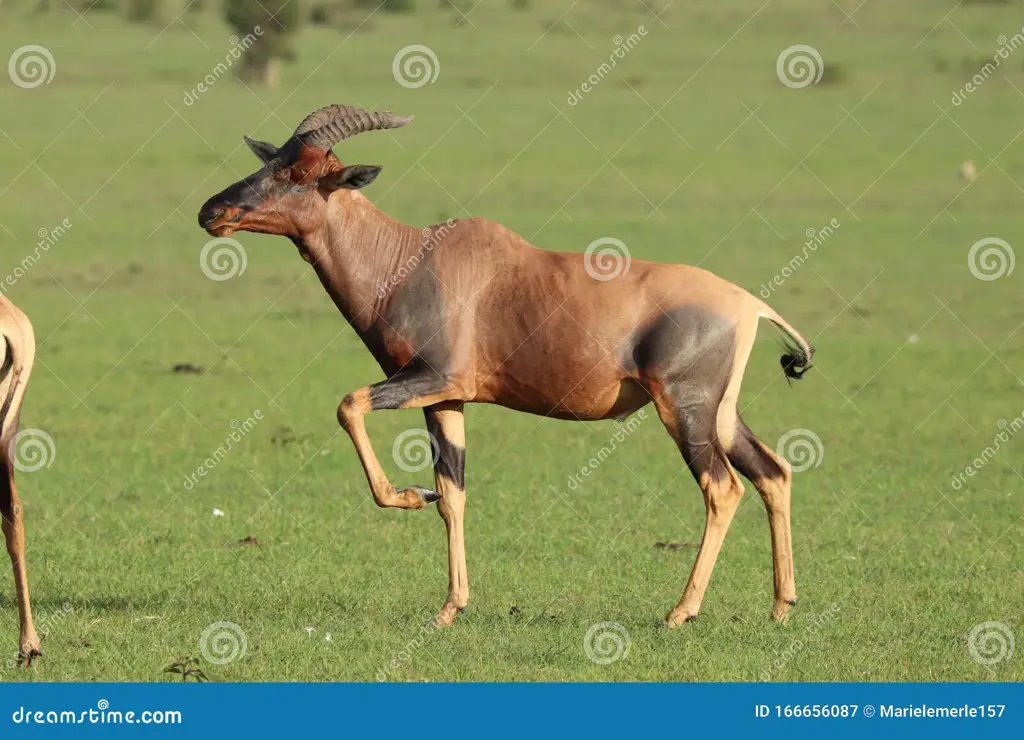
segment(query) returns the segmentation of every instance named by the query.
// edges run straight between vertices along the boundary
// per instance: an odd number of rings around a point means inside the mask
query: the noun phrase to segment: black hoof
[[[683,620],[687,623],[693,623],[697,621],[697,616],[699,615],[692,615]]]
[[[416,493],[424,504],[431,504],[439,500],[441,497],[438,493],[433,490],[419,487],[412,487],[411,489]]]

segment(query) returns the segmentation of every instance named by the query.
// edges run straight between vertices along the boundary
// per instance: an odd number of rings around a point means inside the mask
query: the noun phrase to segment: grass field
[[[72,224],[6,292],[33,318],[40,348],[21,427],[43,429],[55,442],[47,467],[18,475],[27,521],[29,570],[45,656],[31,672],[0,664],[0,680],[167,680],[166,665],[194,657],[211,680],[413,680],[970,680],[1024,680],[1020,648],[988,666],[972,658],[967,636],[976,625],[995,621],[1004,639],[1024,629],[1024,440],[1011,438],[963,484],[951,482],[1024,412],[1021,271],[978,280],[967,265],[970,246],[985,237],[1022,245],[1024,50],[1015,50],[958,106],[951,99],[1024,24],[1016,2],[734,0],[718,3],[634,3],[538,0],[523,7],[487,0],[470,10],[426,8],[416,15],[374,14],[355,31],[306,28],[276,90],[249,90],[225,75],[190,106],[183,99],[231,50],[230,30],[209,14],[166,28],[126,24],[106,13],[37,15],[0,3],[0,62],[24,44],[45,45],[57,66],[52,82],[28,90],[0,80],[0,274],[15,270],[44,231]],[[779,371],[777,340],[765,326],[749,367],[740,406],[749,425],[772,447],[790,430],[809,430],[822,441],[815,466],[794,475],[794,539],[799,603],[788,625],[771,624],[771,558],[765,509],[750,485],[720,557],[698,622],[670,632],[656,625],[682,593],[703,528],[704,502],[652,410],[581,487],[568,481],[614,437],[614,423],[570,424],[483,406],[468,408],[467,539],[472,602],[453,630],[423,630],[444,599],[447,576],[444,529],[437,513],[378,510],[334,410],[344,394],[383,376],[287,239],[239,234],[248,258],[245,273],[221,282],[203,276],[195,213],[207,197],[257,167],[242,134],[282,142],[306,113],[334,101],[416,115],[403,131],[362,136],[337,148],[342,160],[385,166],[367,195],[390,214],[417,226],[468,215],[497,219],[544,248],[580,251],[601,236],[622,239],[633,258],[699,264],[757,293],[803,252],[808,230],[839,224],[804,263],[770,292],[769,303],[816,343],[816,368],[791,389]],[[391,462],[392,443],[402,431],[423,426],[420,412],[388,412],[368,418],[377,451],[396,483],[430,485],[431,472],[405,473]],[[826,69],[819,84],[790,89],[775,73],[780,52],[799,43],[815,47]],[[427,45],[439,59],[438,79],[417,89],[398,85],[391,68],[398,49]],[[630,634],[629,656],[604,666],[587,659],[583,637],[599,622],[616,622]],[[203,631],[218,621],[234,623],[245,635],[245,655],[221,665],[200,656]],[[0,644],[14,660],[17,616],[7,565],[0,586]],[[239,424],[258,412],[262,418],[226,458],[193,485],[186,482]],[[641,24],[647,34],[574,105],[567,100]],[[976,180],[957,177],[965,160],[976,164]],[[202,375],[172,372],[181,362],[200,366]]]

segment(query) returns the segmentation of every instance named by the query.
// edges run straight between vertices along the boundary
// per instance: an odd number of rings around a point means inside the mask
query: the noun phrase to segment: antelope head
[[[396,116],[387,111],[370,112],[351,106],[335,105],[318,110],[307,117],[281,147],[244,137],[248,146],[264,164],[262,168],[210,198],[199,211],[198,224],[213,236],[226,237],[239,230],[298,238],[322,218],[331,194],[342,189],[358,190],[372,183],[381,170],[381,166],[361,165],[344,165],[330,149],[340,141],[366,131],[397,128],[406,125],[412,118]]]

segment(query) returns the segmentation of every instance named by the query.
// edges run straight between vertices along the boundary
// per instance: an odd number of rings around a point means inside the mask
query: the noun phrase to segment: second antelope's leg
[[[717,403],[708,404],[706,390],[699,388],[688,389],[676,387],[655,395],[655,402],[660,418],[675,441],[687,464],[702,489],[706,510],[706,521],[704,533],[688,583],[678,604],[665,618],[667,626],[674,627],[684,622],[696,619],[715,564],[727,531],[744,492],[738,476],[729,463],[716,434]]]
[[[2,518],[2,528],[13,569],[20,626],[20,647],[19,658],[26,666],[30,666],[35,657],[42,655],[40,644],[33,622],[30,600],[25,555],[25,542],[22,509],[15,487],[13,462],[10,458],[8,445],[4,444],[0,454],[0,518]]]
[[[429,369],[402,370],[389,379],[360,389],[347,395],[338,408],[338,421],[352,439],[372,491],[377,506],[410,509],[420,509],[437,500],[439,494],[428,489],[412,487],[396,491],[377,459],[365,427],[364,416],[371,411],[385,409],[422,408],[453,399],[455,394],[445,379]]]
[[[786,621],[791,606],[796,604],[796,594],[791,527],[791,492],[792,476],[788,463],[780,458],[757,438],[738,416],[732,447],[728,450],[728,457],[738,471],[752,482],[762,497],[768,514],[772,544],[774,583],[774,600],[772,618],[777,621]]]
[[[435,469],[436,490],[440,497],[437,503],[438,511],[446,526],[448,540],[449,582],[447,598],[436,620],[438,626],[448,626],[454,623],[455,618],[469,603],[469,589],[464,538],[464,514],[466,498],[465,483],[465,446],[464,415],[461,403],[439,404],[425,410],[427,428],[436,452]]]

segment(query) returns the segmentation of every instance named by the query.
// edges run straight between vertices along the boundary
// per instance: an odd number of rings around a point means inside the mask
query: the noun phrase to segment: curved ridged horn
[[[388,111],[368,111],[353,106],[333,105],[321,109],[307,116],[295,131],[293,137],[305,144],[323,150],[329,150],[337,143],[360,133],[375,130],[399,128],[411,121],[412,117],[397,116]]]

